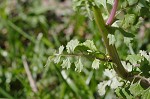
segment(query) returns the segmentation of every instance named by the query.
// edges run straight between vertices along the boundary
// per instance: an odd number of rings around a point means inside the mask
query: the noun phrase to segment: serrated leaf
[[[129,5],[133,5],[139,1],[137,0],[127,0]]]
[[[66,48],[68,53],[73,53],[75,48],[78,46],[79,42],[78,40],[71,40],[71,41],[67,43]]]
[[[85,1],[85,5],[88,16],[90,19],[91,21],[93,19],[91,11],[90,6],[88,2],[89,1]]]
[[[138,62],[142,62],[140,61],[144,58],[139,54],[131,54],[133,55],[128,55],[126,59],[127,61],[128,59],[131,63],[132,64],[135,66],[137,63]]]
[[[67,68],[68,70],[71,66],[70,58],[68,57],[64,60],[63,61],[62,65],[61,63],[62,68]]]
[[[81,72],[83,68],[83,65],[81,61],[81,58],[79,58],[78,61],[75,62],[75,68],[76,66],[75,71]]]
[[[121,61],[122,64],[125,69],[129,72],[133,71],[132,70],[132,65],[129,63],[124,62],[126,61]]]
[[[139,83],[135,83],[131,85],[129,89],[129,90],[133,96],[134,94],[135,98],[136,96],[140,96],[142,93],[144,89],[143,89]]]
[[[89,48],[89,49],[93,51],[97,51],[97,50],[96,46],[95,46],[93,41],[91,40],[87,40],[82,44],[85,46]]]
[[[93,20],[93,17],[91,9],[91,4],[95,5],[93,1],[85,0],[73,0],[73,8],[75,11],[79,10],[83,13],[80,14],[82,14],[89,17],[89,19]]]
[[[112,82],[110,81],[102,81],[104,82],[100,82],[98,85],[98,92],[100,96],[103,96],[106,92],[106,86],[110,84]]]
[[[100,60],[96,59],[95,58],[92,64],[92,68],[94,69],[98,69],[99,68]]]
[[[121,92],[121,88],[117,88],[115,91],[116,95],[120,98],[118,99],[123,99],[124,98],[122,93]]]
[[[115,76],[112,80],[111,78],[111,82],[110,86],[112,89],[116,89],[118,87],[122,85],[123,84],[119,82]]]
[[[109,45],[114,45],[116,40],[114,35],[112,34],[108,34],[107,38],[109,38]]]
[[[75,11],[79,8],[78,7],[82,5],[83,0],[73,0],[73,8]]]
[[[127,89],[128,88],[122,88],[121,91],[124,95],[126,98],[127,99],[133,99],[133,97]]]
[[[104,74],[106,76],[110,78],[108,79],[110,79],[116,76],[116,74],[114,70],[113,69],[109,70],[110,69],[105,69]]]
[[[150,99],[150,87],[146,89],[142,94],[142,95],[141,99]]]
[[[124,37],[124,43],[127,45],[129,45],[133,39],[134,38]]]
[[[63,45],[59,47],[59,51],[58,54],[62,54],[63,50],[64,50],[64,46]]]
[[[114,0],[107,0],[107,4],[108,3],[112,5],[114,4]]]
[[[95,3],[98,7],[100,4],[103,5],[104,8],[107,9],[106,2],[106,0],[94,0]]]
[[[145,51],[140,50],[141,57],[142,56],[146,57],[144,58],[148,60],[146,61],[149,61],[150,63],[150,51],[149,54]]]
[[[60,61],[61,56],[59,55],[57,55],[54,59],[54,63],[58,64]]]
[[[122,22],[122,26],[125,30],[126,29],[130,27],[134,24],[136,18],[134,14],[126,14],[123,21]]]

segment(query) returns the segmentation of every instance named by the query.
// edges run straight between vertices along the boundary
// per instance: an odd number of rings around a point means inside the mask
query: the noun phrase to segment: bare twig
[[[30,72],[28,64],[26,60],[26,57],[24,56],[22,56],[22,59],[25,70],[27,74],[30,85],[33,92],[37,93],[38,91],[35,81],[32,76],[31,72]]]

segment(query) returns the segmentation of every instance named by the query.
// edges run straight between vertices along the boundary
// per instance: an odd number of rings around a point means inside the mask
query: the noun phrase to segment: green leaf
[[[90,19],[91,21],[93,18],[91,11],[90,6],[88,2],[89,1],[85,1],[85,6],[88,16]]]
[[[123,21],[122,22],[122,27],[125,29],[130,28],[134,23],[136,19],[136,16],[133,14],[126,14]]]
[[[78,45],[75,49],[75,51],[86,52],[88,52],[90,49],[89,48],[85,46],[81,43],[81,44]]]
[[[134,67],[137,63],[138,62],[142,62],[140,61],[144,58],[139,54],[131,54],[133,55],[128,55],[126,59],[127,60],[129,60],[132,65],[133,63]]]
[[[64,60],[63,61],[62,65],[61,63],[62,68],[67,68],[68,70],[71,66],[70,58],[68,57]]]
[[[91,40],[87,40],[82,44],[85,46],[89,48],[89,49],[93,51],[97,51],[97,50],[96,46],[95,46],[93,41]]]
[[[108,34],[108,36],[107,36],[109,39],[109,45],[114,45],[116,40],[114,35],[112,34]]]
[[[142,94],[142,95],[141,99],[150,99],[150,87],[146,89]]]
[[[75,48],[78,46],[79,42],[78,40],[70,40],[72,41],[68,42],[66,46],[68,54],[69,53],[73,53]]]
[[[83,0],[73,0],[73,9],[76,11],[78,8],[79,7],[82,5]]]
[[[115,91],[116,95],[120,98],[118,99],[123,99],[124,98],[122,92],[121,94],[121,89],[123,88],[117,88]]]
[[[130,91],[133,96],[134,94],[134,97],[139,96],[141,95],[144,89],[143,89],[139,83],[135,83],[130,86],[129,91]]]
[[[106,2],[106,0],[94,0],[95,3],[98,7],[100,4],[106,9],[107,9]]]
[[[124,43],[127,45],[129,45],[133,39],[133,38],[128,37],[124,37]]]
[[[131,5],[132,5],[138,2],[138,0],[127,0],[130,6]]]
[[[128,37],[132,38],[136,36],[135,35],[131,33],[127,32],[121,28],[115,27],[107,27],[109,31],[111,34],[115,34],[116,31],[119,31],[124,37]]]
[[[92,68],[94,69],[98,69],[99,68],[100,60],[96,59],[95,58],[92,64]]]
[[[114,4],[114,0],[107,0],[107,4],[108,3],[112,5]]]
[[[91,4],[95,5],[94,4],[94,2],[93,1],[85,0],[73,0],[73,9],[76,11],[81,11],[82,13],[80,14],[82,14],[89,17],[89,19],[93,20],[93,17],[91,9]]]
[[[75,71],[81,72],[83,68],[83,65],[81,61],[81,56],[78,60],[78,61],[75,62],[75,68],[76,66]]]
[[[127,88],[122,88],[121,91],[126,98],[127,99],[133,99],[133,96],[132,96]]]

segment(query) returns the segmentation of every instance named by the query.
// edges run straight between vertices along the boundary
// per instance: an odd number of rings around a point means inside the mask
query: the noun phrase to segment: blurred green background
[[[97,91],[97,84],[105,78],[101,75],[105,66],[101,65],[99,70],[95,70],[91,69],[90,65],[92,65],[90,61],[85,60],[85,64],[87,64],[82,72],[80,73],[74,71],[74,67],[68,70],[64,70],[58,65],[52,63],[45,67],[48,57],[54,53],[55,49],[58,49],[60,45],[66,45],[68,41],[75,38],[80,41],[84,41],[87,39],[93,40],[99,50],[105,51],[101,38],[93,21],[91,21],[87,18],[81,15],[80,12],[74,12],[72,9],[72,0],[0,0],[0,98],[19,99],[81,99],[99,99],[100,97]],[[149,21],[143,21],[141,28],[134,31],[135,35],[136,34],[141,36],[134,42],[133,50],[137,53],[139,49],[142,49],[150,51],[149,36],[150,38],[149,18],[144,18]],[[118,41],[117,46],[120,55],[123,60],[129,52],[127,46],[121,45],[122,40],[123,36],[117,35]],[[27,75],[27,71],[24,67],[29,67],[29,71],[30,71],[35,83],[35,88],[31,88],[29,79]],[[108,87],[107,94],[100,98],[105,98],[109,99],[115,98],[114,93]],[[140,30],[142,32],[136,32]],[[145,38],[143,41],[143,36]]]

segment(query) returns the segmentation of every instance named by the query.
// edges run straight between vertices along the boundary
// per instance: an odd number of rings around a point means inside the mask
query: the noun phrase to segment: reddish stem
[[[118,1],[120,0],[114,0],[114,4],[109,17],[106,23],[106,25],[111,25],[113,22],[113,20],[115,16],[117,9],[118,5]]]

